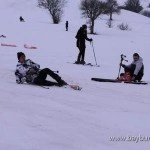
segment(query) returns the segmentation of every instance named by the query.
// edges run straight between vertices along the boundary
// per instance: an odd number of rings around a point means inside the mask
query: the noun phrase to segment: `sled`
[[[1,43],[1,46],[5,46],[14,47],[18,47],[16,45],[12,44]]]
[[[34,46],[30,46],[26,44],[24,44],[24,48],[29,49],[36,49],[38,48]]]

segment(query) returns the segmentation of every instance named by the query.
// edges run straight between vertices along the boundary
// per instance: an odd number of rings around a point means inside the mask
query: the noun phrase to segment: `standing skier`
[[[77,33],[76,37],[77,41],[76,44],[79,50],[79,52],[77,60],[75,63],[78,64],[85,64],[84,58],[85,56],[85,48],[86,50],[85,40],[90,41],[91,43],[92,39],[89,39],[87,36],[87,25],[82,25],[82,28],[81,26]]]
[[[68,28],[69,24],[67,20],[65,24],[66,30],[67,32],[68,30]]]
[[[142,78],[144,74],[144,69],[143,60],[139,55],[138,53],[134,53],[133,56],[133,62],[129,65],[125,65],[121,63],[120,65],[124,68],[125,72],[125,74],[121,74],[120,76],[121,80],[122,78],[126,78],[126,76],[129,80],[136,81],[141,81]]]
[[[18,63],[16,67],[15,76],[16,74],[16,82],[19,84],[21,84],[25,82],[32,84],[40,85],[51,86],[55,85],[58,86],[63,86],[68,84],[63,80],[62,80],[60,76],[56,74],[51,70],[48,68],[40,69],[40,65],[39,65],[35,63],[29,59],[26,59],[26,57],[24,53],[22,52],[18,52],[17,55],[18,59]],[[57,83],[46,80],[47,75],[51,76],[53,79],[57,81]]]

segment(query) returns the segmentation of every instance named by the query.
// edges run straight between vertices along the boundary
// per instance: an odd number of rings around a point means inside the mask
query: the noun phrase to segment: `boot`
[[[60,80],[58,83],[60,87],[65,85],[69,85],[63,80]]]
[[[80,64],[80,61],[75,61],[75,64]]]
[[[83,65],[87,63],[83,60],[79,63],[82,64],[83,64]]]

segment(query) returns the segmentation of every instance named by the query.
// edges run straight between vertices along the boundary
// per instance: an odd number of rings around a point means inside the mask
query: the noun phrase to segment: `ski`
[[[98,78],[91,78],[91,80],[101,82],[108,82],[117,83],[121,83],[122,81],[115,79],[110,79]]]
[[[140,84],[141,85],[145,85],[149,83],[142,81],[138,82],[130,81],[124,81],[116,79],[111,79],[97,78],[91,78],[91,80],[99,82],[105,82],[118,83],[124,83],[131,84],[135,84],[139,85]]]
[[[96,65],[89,63],[85,63],[87,64],[80,64],[82,65],[86,65],[84,66],[88,65],[86,66],[96,67],[100,67],[100,65]]]
[[[80,85],[70,84],[62,86],[57,85],[49,86],[39,85],[27,83],[24,83],[24,85],[30,85],[43,88],[46,89],[51,89],[51,87],[55,87],[64,88],[72,88],[70,89],[81,91],[82,89],[82,87],[78,86]]]
[[[145,85],[149,83],[143,81],[137,82],[132,82],[134,81],[128,82],[130,81],[124,81],[124,83],[131,84],[140,84]]]
[[[78,65],[82,66],[86,66],[97,67],[100,67],[100,65],[95,65],[91,63],[80,64],[68,62],[67,63]]]
[[[77,85],[70,84],[63,87],[67,88],[68,87],[74,90],[78,90],[81,91],[83,89],[81,87]]]
[[[25,85],[29,85],[39,87],[46,89],[50,89],[50,87],[48,86],[40,85],[28,83],[24,82],[23,84]]]

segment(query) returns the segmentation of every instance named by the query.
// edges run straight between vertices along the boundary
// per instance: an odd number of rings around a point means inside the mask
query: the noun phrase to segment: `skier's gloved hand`
[[[94,40],[91,38],[90,41],[91,42]]]
[[[23,64],[23,67],[27,68],[29,66],[27,64]]]
[[[133,75],[132,80],[133,81],[135,81],[136,75]]]
[[[35,68],[30,68],[27,73],[28,74],[33,74],[37,73],[37,70],[33,69]]]
[[[25,81],[26,83],[26,77],[22,77],[24,78],[21,78],[21,83],[22,85]]]
[[[124,64],[120,63],[120,67],[121,65],[124,69],[126,66]]]
[[[134,81],[135,81],[135,76],[133,76],[131,80]]]
[[[24,77],[21,78],[17,77],[16,79],[16,83],[20,84],[24,84],[22,83],[26,82],[26,78]]]

